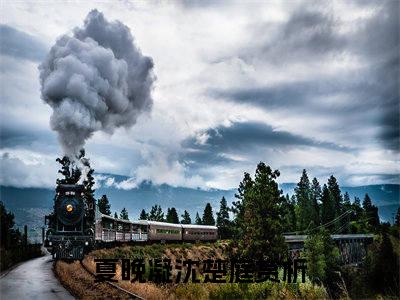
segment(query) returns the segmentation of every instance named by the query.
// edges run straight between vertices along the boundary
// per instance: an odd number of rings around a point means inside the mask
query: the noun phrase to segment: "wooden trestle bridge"
[[[336,243],[338,247],[341,257],[341,264],[346,265],[355,265],[359,264],[363,261],[365,257],[367,252],[367,245],[373,241],[373,234],[334,234],[330,236]],[[304,248],[304,243],[308,235],[284,235],[286,242],[293,257],[297,257]]]

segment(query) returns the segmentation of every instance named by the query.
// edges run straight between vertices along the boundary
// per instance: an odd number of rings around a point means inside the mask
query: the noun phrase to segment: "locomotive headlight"
[[[66,207],[67,212],[69,212],[69,213],[73,211],[73,206],[70,204],[69,203]]]

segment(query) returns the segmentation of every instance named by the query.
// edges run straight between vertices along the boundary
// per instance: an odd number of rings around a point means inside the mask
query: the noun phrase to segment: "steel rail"
[[[140,296],[133,293],[123,288],[112,282],[108,281],[103,281],[106,283],[116,288],[121,291],[125,292],[126,293],[133,299],[145,300],[145,298],[141,297]],[[80,261],[80,264],[84,270],[90,274],[91,276],[96,277],[96,275],[82,262],[84,261]]]

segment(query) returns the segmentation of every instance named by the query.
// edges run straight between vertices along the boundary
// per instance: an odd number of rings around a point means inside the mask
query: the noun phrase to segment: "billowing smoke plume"
[[[94,10],[87,15],[83,28],[75,28],[72,37],[65,35],[59,38],[50,51],[45,61],[39,66],[42,98],[47,103],[52,107],[53,111],[50,122],[52,129],[57,131],[60,142],[66,155],[74,157],[94,132],[100,130],[111,133],[118,127],[129,127],[134,124],[141,112],[150,110],[152,106],[151,90],[154,80],[152,59],[143,55],[136,45],[128,27],[118,21],[108,22],[100,11]]]

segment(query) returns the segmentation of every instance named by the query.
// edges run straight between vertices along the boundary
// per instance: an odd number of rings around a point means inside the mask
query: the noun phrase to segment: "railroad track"
[[[104,282],[113,287],[129,295],[130,298],[134,299],[145,300],[145,299],[123,288],[112,282],[108,281],[104,281]],[[95,274],[88,268],[87,267],[83,262],[84,261],[80,261],[80,264],[84,270],[90,274],[91,276],[95,277]]]

